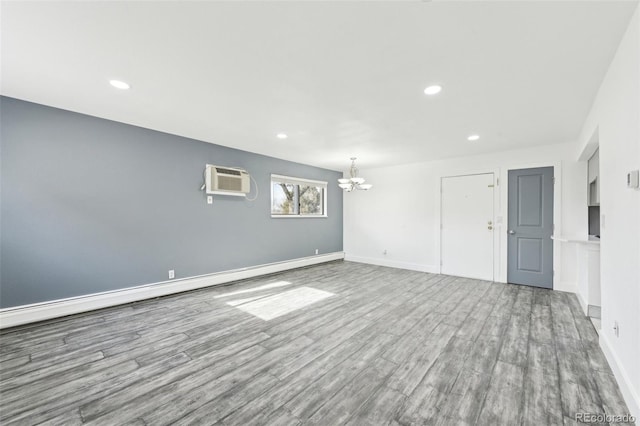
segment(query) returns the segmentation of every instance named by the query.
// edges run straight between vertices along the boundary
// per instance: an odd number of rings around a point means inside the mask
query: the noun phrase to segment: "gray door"
[[[548,288],[553,288],[553,246],[551,238],[553,231],[553,167],[536,168],[515,170],[508,171],[508,264],[507,279],[509,283]]]

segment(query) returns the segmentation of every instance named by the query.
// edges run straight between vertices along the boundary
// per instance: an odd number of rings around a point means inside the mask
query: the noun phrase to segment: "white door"
[[[443,177],[441,181],[441,270],[443,274],[487,280],[492,281],[494,277],[493,245],[494,211],[494,173],[473,175],[449,177]]]

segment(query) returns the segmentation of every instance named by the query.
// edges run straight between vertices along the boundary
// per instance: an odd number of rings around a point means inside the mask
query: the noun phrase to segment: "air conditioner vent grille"
[[[220,190],[238,191],[242,191],[242,180],[234,177],[229,177],[218,175],[218,186]]]
[[[241,176],[241,171],[237,170],[224,168],[218,167],[216,167],[217,174],[218,173],[226,174],[230,175]]]

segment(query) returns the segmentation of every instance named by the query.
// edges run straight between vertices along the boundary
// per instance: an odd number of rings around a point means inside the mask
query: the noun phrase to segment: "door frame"
[[[439,217],[439,256],[440,260],[439,265],[439,270],[442,274],[443,258],[442,242],[443,220],[442,202],[443,194],[442,190],[443,188],[443,180],[448,178],[463,177],[487,175],[492,175],[493,186],[492,213],[491,219],[494,225],[494,231],[492,234],[492,271],[491,275],[492,277],[491,281],[496,281],[496,263],[495,259],[496,255],[496,230],[495,226],[496,212],[496,198],[499,197],[497,189],[499,189],[496,185],[496,180],[497,174],[494,172],[487,172],[483,173],[475,173],[450,176],[440,176],[440,194]]]
[[[544,167],[553,167],[555,180],[554,193],[554,206],[553,219],[555,227],[553,235],[562,235],[562,161],[552,161],[524,162],[498,161],[505,166],[498,167],[474,168],[459,168],[451,172],[442,172],[438,178],[433,181],[434,186],[437,185],[435,201],[437,208],[437,226],[442,227],[442,210],[441,199],[442,177],[450,177],[494,173],[494,177],[499,179],[494,196],[494,281],[503,283],[507,283],[507,224],[508,202],[508,170]],[[578,288],[574,282],[563,282],[561,269],[562,245],[555,239],[553,245],[553,261],[554,279],[553,284],[554,290],[569,291],[575,292]],[[434,249],[438,252],[438,263],[432,270],[442,274],[441,230],[437,229]]]
[[[507,200],[507,244],[506,248],[507,254],[507,283],[549,289],[553,289],[554,281],[554,266],[553,257],[554,235],[554,208],[553,197],[555,193],[555,184],[554,167],[549,167],[515,169],[509,170],[507,180],[507,198],[514,196],[519,199],[522,193],[520,189],[520,176],[529,178],[534,176],[539,178],[540,204],[535,204],[540,210],[539,223],[536,230],[530,230],[527,225],[511,222],[519,222],[518,218],[520,209],[518,200]],[[518,265],[520,261],[520,255],[519,242],[521,238],[528,240],[538,240],[540,244],[539,248],[541,257],[539,259],[541,270],[537,271],[542,275],[537,275],[533,271],[521,270]],[[510,235],[513,229],[516,235]],[[537,250],[531,248],[532,254]],[[508,275],[512,275],[511,280]]]
[[[508,171],[513,170],[546,167],[553,167],[554,177],[553,200],[553,220],[554,230],[552,235],[561,235],[562,217],[562,168],[561,161],[555,162],[545,162],[518,164],[506,167],[504,171],[504,180],[501,179],[501,183],[504,182],[501,189],[504,195],[503,216],[503,225],[501,235],[501,244],[504,249],[502,250],[501,257],[503,261],[501,273],[503,278],[503,282],[507,283],[508,255],[507,249],[508,245],[507,224],[508,226]],[[562,284],[560,279],[561,275],[561,246],[557,240],[553,240],[552,290],[561,289],[565,292],[567,286]]]
[[[442,211],[442,180],[445,178],[469,176],[485,174],[493,174],[494,182],[493,207],[493,216],[492,220],[494,224],[493,243],[493,281],[499,281],[500,275],[500,269],[499,230],[495,227],[497,214],[500,212],[500,199],[502,195],[499,186],[496,185],[496,177],[502,182],[500,168],[489,168],[485,169],[472,169],[466,170],[456,173],[449,173],[440,175],[437,180],[438,189],[437,192],[437,213],[438,217],[437,225],[439,229],[436,233],[437,237],[438,262],[437,269],[437,273],[442,274],[442,265],[443,261],[442,252],[442,222],[443,218]]]

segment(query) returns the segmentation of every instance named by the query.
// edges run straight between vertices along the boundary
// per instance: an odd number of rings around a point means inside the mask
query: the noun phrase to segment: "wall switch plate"
[[[175,277],[175,272],[174,270],[170,270],[169,269],[168,274],[169,279],[174,279]]]
[[[213,196],[209,195],[208,197],[207,195],[207,204],[213,204]]]
[[[316,255],[319,254],[319,250],[317,249],[315,249],[315,253]]]

